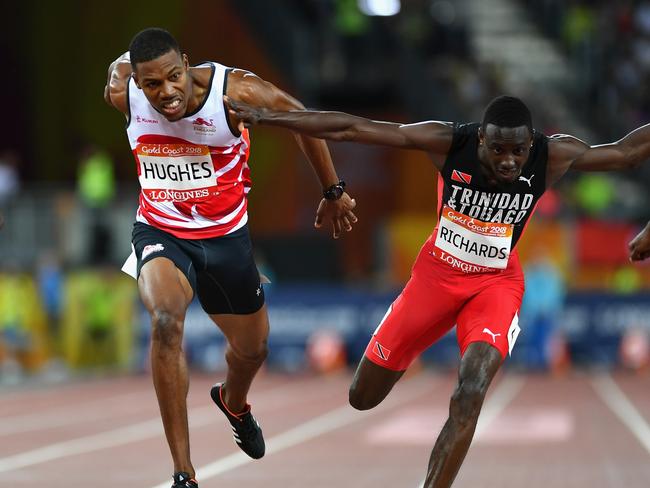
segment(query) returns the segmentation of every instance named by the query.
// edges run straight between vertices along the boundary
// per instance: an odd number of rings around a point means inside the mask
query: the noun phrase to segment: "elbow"
[[[640,167],[642,165],[643,161],[642,159],[631,159],[626,166],[626,169],[636,169]]]
[[[352,142],[356,141],[356,137],[357,131],[353,129],[348,129],[339,131],[332,134],[331,140],[342,142]]]
[[[323,139],[335,142],[355,142],[354,134],[348,131],[342,130],[308,130],[304,130],[304,134],[317,139]]]
[[[334,133],[325,134],[324,138],[335,142],[348,142],[351,140],[348,135],[344,132],[332,132]]]

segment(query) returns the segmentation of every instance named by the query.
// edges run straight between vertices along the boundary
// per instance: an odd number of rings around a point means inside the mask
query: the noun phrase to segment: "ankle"
[[[190,468],[185,468],[175,469],[174,474],[174,476],[181,475],[182,475],[186,478],[191,479],[195,479],[196,474],[193,468],[189,467]]]
[[[235,402],[233,398],[229,395],[224,383],[221,388],[220,394],[222,395],[222,401],[230,413],[235,416],[238,416],[247,412],[251,407],[246,403],[245,399]]]

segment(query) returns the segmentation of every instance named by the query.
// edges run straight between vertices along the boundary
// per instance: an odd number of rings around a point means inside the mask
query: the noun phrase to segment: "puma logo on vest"
[[[520,181],[524,181],[530,186],[528,187],[532,187],[531,181],[532,179],[535,175],[533,173],[530,178],[526,178],[522,176],[520,176],[518,180]]]

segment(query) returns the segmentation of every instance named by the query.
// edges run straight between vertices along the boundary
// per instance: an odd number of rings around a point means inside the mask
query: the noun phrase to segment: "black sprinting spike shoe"
[[[196,480],[192,479],[188,473],[184,472],[176,472],[173,476],[174,483],[171,488],[198,488],[199,486]]]
[[[225,415],[230,423],[233,431],[233,437],[238,446],[249,456],[254,459],[258,459],[264,456],[265,452],[265,444],[261,427],[254,417],[251,412],[250,405],[247,405],[246,411],[240,414],[235,414],[229,411],[224,402],[222,396],[222,391],[223,383],[217,383],[212,388],[210,393],[212,399],[215,403]]]

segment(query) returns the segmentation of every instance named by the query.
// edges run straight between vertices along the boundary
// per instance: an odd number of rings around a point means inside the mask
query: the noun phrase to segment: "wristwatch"
[[[336,184],[332,185],[323,192],[323,197],[328,200],[336,200],[340,199],[344,192],[346,184],[342,179]]]

